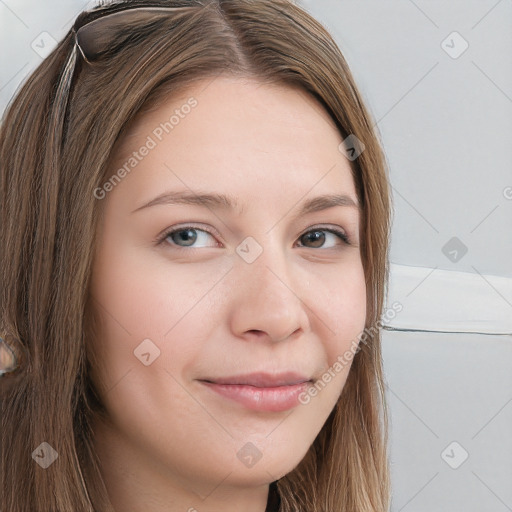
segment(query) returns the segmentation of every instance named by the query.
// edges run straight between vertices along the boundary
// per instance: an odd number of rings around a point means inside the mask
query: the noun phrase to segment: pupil
[[[314,243],[314,247],[320,247],[322,246],[324,242],[325,234],[321,231],[312,231],[304,236],[309,237],[310,241]]]
[[[172,234],[171,236],[174,242],[179,243],[180,241],[189,242],[191,242],[187,245],[192,245],[195,241],[197,237],[197,235],[194,229],[183,229]],[[184,236],[180,236],[181,234],[185,234]]]

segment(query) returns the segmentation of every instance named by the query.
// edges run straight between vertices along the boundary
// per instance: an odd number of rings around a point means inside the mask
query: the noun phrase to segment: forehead
[[[243,78],[218,77],[198,82],[174,95],[162,99],[149,112],[145,112],[136,119],[115,149],[111,173],[128,162],[135,163],[121,187],[134,204],[140,204],[142,198],[161,193],[164,188],[184,190],[216,190],[240,198],[240,202],[258,197],[263,201],[275,202],[284,196],[291,196],[298,200],[305,194],[346,193],[357,202],[350,163],[339,148],[342,138],[333,120],[317,100],[301,89],[284,85],[266,84]]]

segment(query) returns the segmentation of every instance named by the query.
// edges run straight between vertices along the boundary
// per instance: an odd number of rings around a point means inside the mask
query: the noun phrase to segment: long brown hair
[[[85,23],[109,12],[142,6],[189,7],[164,14],[155,13],[104,35],[106,50],[94,63],[86,62],[78,51],[71,30],[21,87],[4,115],[0,132],[1,200],[0,235],[0,336],[8,340],[18,359],[19,369],[0,378],[2,401],[1,507],[4,512],[112,512],[92,441],[91,418],[101,407],[89,377],[90,360],[86,349],[91,330],[89,283],[94,256],[96,227],[103,202],[96,199],[93,191],[107,181],[111,149],[135,116],[157,100],[199,80],[225,74],[257,78],[263,82],[301,87],[320,101],[335,123],[344,139],[351,134],[364,143],[364,151],[350,164],[362,213],[360,229],[360,248],[367,288],[367,328],[371,330],[371,337],[359,346],[340,399],[300,465],[276,482],[283,512],[387,512],[390,494],[387,446],[388,426],[379,333],[375,326],[381,317],[388,277],[388,249],[391,207],[385,158],[369,115],[342,53],[323,26],[289,0],[121,0],[81,14],[78,21]],[[33,451],[45,441],[59,454],[54,463],[45,470],[33,461]]]

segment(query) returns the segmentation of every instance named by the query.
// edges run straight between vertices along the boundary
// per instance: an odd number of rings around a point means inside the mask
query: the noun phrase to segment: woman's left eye
[[[179,248],[185,248],[189,247],[195,249],[200,247],[194,246],[198,239],[205,238],[209,236],[214,236],[210,231],[191,226],[185,226],[167,231],[157,242],[162,243],[166,241],[170,244]],[[347,235],[342,231],[337,229],[331,228],[318,227],[307,231],[298,238],[302,247],[307,246],[303,244],[312,243],[309,248],[317,248],[328,249],[333,248],[340,244],[335,244],[330,247],[324,247],[325,241],[327,237],[324,233],[328,233],[342,240],[343,244],[350,245],[350,241]],[[203,234],[202,238],[199,234]]]
[[[328,233],[337,237],[337,238],[342,240],[345,245],[350,245],[350,241],[347,235],[342,231],[337,229],[331,228],[316,228],[308,231],[299,237],[299,241],[305,238],[310,240],[314,244],[318,244],[322,245],[327,237],[322,233]],[[333,248],[335,247],[318,247],[318,245],[314,245],[313,248]]]

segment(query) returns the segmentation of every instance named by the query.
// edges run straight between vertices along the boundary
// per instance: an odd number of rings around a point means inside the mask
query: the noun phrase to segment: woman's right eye
[[[169,244],[178,248],[193,248],[191,249],[202,248],[193,246],[194,243],[201,239],[205,240],[208,236],[213,237],[213,234],[206,230],[191,226],[182,226],[184,227],[175,228],[168,230],[164,233],[158,243],[168,242]],[[202,234],[205,236],[200,236]]]

